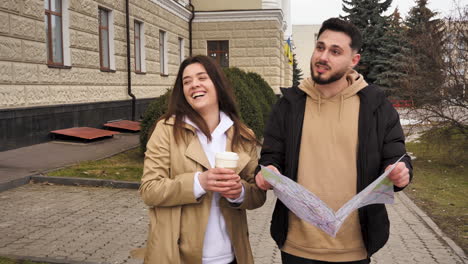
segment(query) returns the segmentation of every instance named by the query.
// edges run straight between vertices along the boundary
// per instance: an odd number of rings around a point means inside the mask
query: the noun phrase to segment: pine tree
[[[384,36],[388,27],[388,18],[382,14],[388,9],[392,2],[392,0],[385,0],[381,3],[380,0],[343,0],[343,10],[348,14],[342,18],[351,22],[359,28],[363,37],[363,45],[361,53],[361,59],[359,64],[356,68],[365,78],[368,82],[373,83],[376,81],[379,74],[383,69],[378,67],[377,57],[380,53],[379,48],[383,46],[384,40]]]
[[[371,70],[371,75],[375,75],[376,79],[375,83],[377,84],[386,92],[387,96],[397,96],[398,92],[408,76],[405,67],[407,60],[405,54],[409,54],[409,45],[404,35],[404,28],[402,24],[402,20],[398,9],[396,9],[390,17],[388,28],[382,39],[382,46],[377,49],[379,53],[376,57],[376,65]]]
[[[411,9],[405,22],[407,29],[405,35],[409,44],[409,49],[406,55],[410,60],[407,66],[408,81],[404,90],[404,93],[411,97],[417,105],[432,104],[437,103],[441,98],[440,90],[444,81],[443,67],[444,23],[440,20],[435,18],[436,14],[427,7],[427,0],[416,0],[416,5]]]
[[[300,82],[303,78],[302,79],[303,74],[302,70],[298,67],[298,64],[296,59],[296,55],[297,54],[293,53],[293,86],[298,86]]]

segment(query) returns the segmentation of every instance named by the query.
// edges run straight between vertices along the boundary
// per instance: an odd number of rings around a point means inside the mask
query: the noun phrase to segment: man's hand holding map
[[[379,204],[377,203],[392,204],[394,201],[394,195],[393,184],[387,176],[395,168],[397,163],[406,155],[403,155],[387,170],[372,183],[341,207],[336,213],[319,198],[299,184],[284,176],[266,167],[261,166],[261,172],[265,180],[273,186],[273,190],[276,196],[295,214],[302,219],[318,227],[331,236],[335,237],[342,224],[348,215],[353,211],[361,207],[371,204]]]

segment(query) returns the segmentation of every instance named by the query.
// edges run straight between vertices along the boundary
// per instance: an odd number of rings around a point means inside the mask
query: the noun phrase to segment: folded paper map
[[[336,213],[319,198],[301,185],[284,176],[269,169],[261,165],[261,172],[266,181],[270,183],[273,187],[274,194],[298,217],[319,228],[331,236],[335,237],[342,224],[349,214],[355,210],[366,205],[383,203],[384,204],[392,204],[394,201],[394,196],[393,183],[389,180],[387,176],[396,166],[396,164],[406,155],[402,155],[397,162],[381,175],[372,183],[341,207]]]

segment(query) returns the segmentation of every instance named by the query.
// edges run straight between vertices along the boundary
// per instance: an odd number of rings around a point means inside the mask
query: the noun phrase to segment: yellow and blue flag
[[[287,57],[290,65],[294,64],[293,63],[293,58],[292,47],[290,37],[286,40],[286,42],[283,46],[285,56]]]

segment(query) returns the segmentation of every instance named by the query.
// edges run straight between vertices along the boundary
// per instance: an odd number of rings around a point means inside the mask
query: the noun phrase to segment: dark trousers
[[[282,251],[281,252],[282,263],[285,264],[368,264],[370,263],[370,259],[366,259],[358,261],[344,262],[330,262],[315,260],[307,259],[295,256]]]

